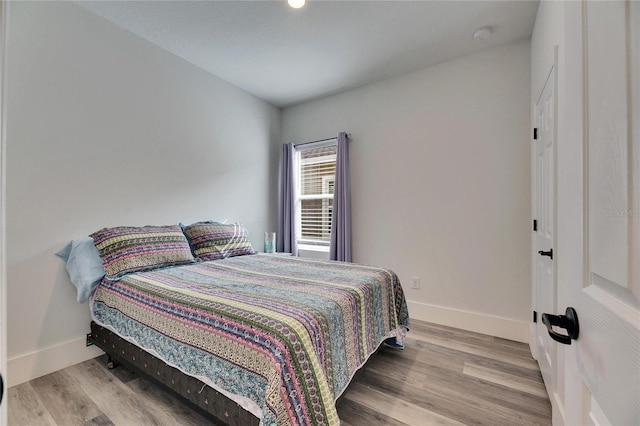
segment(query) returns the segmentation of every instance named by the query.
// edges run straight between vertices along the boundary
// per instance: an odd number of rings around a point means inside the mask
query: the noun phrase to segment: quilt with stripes
[[[115,281],[102,280],[91,301],[91,311],[94,320],[187,374],[196,377],[234,400],[261,419],[261,425],[339,425],[335,404],[353,376],[386,337],[402,339],[409,326],[408,309],[401,285],[395,273],[386,269],[349,263],[318,261],[288,256],[256,254],[132,274]]]

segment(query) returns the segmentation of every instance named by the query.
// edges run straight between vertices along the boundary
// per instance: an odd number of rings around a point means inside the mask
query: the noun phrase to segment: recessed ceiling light
[[[298,9],[304,6],[305,2],[305,0],[287,0],[288,3],[290,7],[297,9]]]
[[[479,41],[487,40],[491,35],[492,31],[491,27],[485,26],[487,27],[483,27],[479,28],[474,32],[473,37],[476,40],[481,40]]]

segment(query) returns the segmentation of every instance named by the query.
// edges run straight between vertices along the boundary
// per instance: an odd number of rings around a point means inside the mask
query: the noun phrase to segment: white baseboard
[[[7,372],[7,377],[8,387],[14,386],[34,379],[95,357],[100,355],[104,352],[95,346],[86,347],[86,338],[80,338],[61,344],[8,359]]]
[[[453,327],[525,343],[529,343],[529,322],[494,316],[481,313],[460,310],[456,309],[417,302],[407,301],[410,317],[415,319]]]

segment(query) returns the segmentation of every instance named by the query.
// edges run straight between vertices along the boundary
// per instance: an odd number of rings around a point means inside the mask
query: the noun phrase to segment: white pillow
[[[101,258],[92,238],[88,237],[78,239],[74,239],[55,254],[66,262],[66,269],[69,274],[71,281],[77,289],[77,299],[78,303],[82,303],[86,302],[96,289],[105,274]]]

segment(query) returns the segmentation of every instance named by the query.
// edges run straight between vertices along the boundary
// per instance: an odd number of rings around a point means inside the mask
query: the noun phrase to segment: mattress
[[[90,301],[94,321],[188,375],[197,378],[230,398],[261,419],[261,425],[339,425],[335,402],[344,391],[355,373],[386,338],[395,336],[400,342],[409,326],[407,305],[401,285],[395,273],[386,269],[349,263],[317,261],[295,257],[257,254],[130,274],[116,281],[103,280]]]

